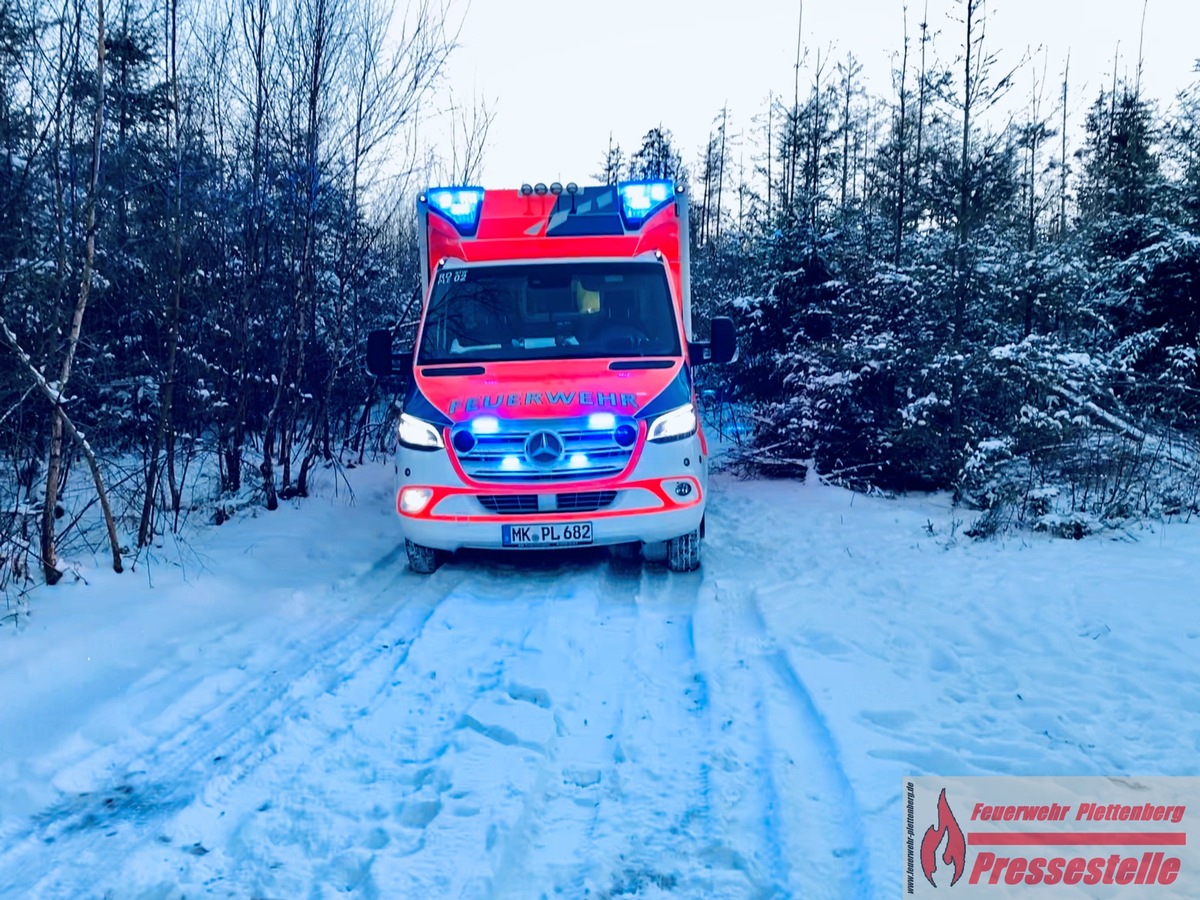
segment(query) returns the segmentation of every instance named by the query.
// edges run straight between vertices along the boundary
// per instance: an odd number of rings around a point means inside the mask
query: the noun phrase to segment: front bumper
[[[404,537],[420,545],[449,551],[467,548],[503,549],[503,525],[592,522],[592,545],[666,541],[697,529],[704,514],[707,483],[707,464],[697,435],[687,439],[663,444],[644,443],[631,470],[614,479],[547,483],[493,484],[465,480],[444,450],[424,452],[401,448],[397,456],[397,485],[396,506]],[[400,501],[405,488],[427,488],[434,493],[426,506],[417,513],[402,511]],[[612,494],[612,501],[576,512],[564,512],[559,506],[567,496],[574,503]],[[527,511],[520,514],[496,513],[496,507],[518,499]]]

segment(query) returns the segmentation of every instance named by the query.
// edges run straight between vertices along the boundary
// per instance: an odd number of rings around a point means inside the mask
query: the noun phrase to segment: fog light
[[[402,490],[400,498],[400,506],[401,512],[411,515],[418,514],[426,508],[433,496],[433,490],[429,488],[419,488],[409,487]]]
[[[690,503],[693,499],[692,495],[696,490],[696,486],[689,479],[673,479],[661,481],[661,487],[664,493],[676,503],[681,504]]]

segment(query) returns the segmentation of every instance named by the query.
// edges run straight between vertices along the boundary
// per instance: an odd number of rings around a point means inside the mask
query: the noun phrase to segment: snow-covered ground
[[[502,897],[895,898],[902,876],[901,779],[918,774],[1193,774],[1200,749],[1200,526],[1179,523],[1077,542],[1025,537],[979,545],[960,538],[963,515],[936,498],[874,499],[819,485],[716,479],[702,572],[685,576],[597,552],[513,557],[464,553],[428,579],[408,573],[391,512],[390,471],[381,465],[350,472],[353,496],[328,484],[322,497],[195,532],[119,577],[88,561],[81,580],[34,594],[29,618],[0,626],[0,897]]]

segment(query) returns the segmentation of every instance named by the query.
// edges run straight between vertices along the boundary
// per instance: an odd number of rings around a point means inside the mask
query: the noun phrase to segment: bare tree
[[[722,197],[727,157],[726,143],[727,139],[728,109],[727,103],[721,110],[721,121],[718,132],[720,141],[717,158],[718,162],[717,173],[717,184],[715,208],[716,212],[716,241],[720,243],[720,238],[722,211]]]
[[[907,160],[908,92],[908,64],[909,38],[907,22],[907,4],[902,6],[903,35],[901,64],[899,72],[898,103],[898,117],[896,133],[897,173],[897,191],[894,239],[893,264],[899,267],[901,260],[902,245],[906,210],[905,206],[907,181],[906,164]]]
[[[96,454],[83,433],[79,431],[63,408],[61,391],[57,385],[52,385],[39,370],[2,317],[0,317],[0,333],[21,361],[36,387],[51,404],[61,430],[78,444],[87,461],[104,519],[112,557],[114,571],[120,574],[123,570],[122,557],[113,512]],[[52,573],[45,572],[47,584],[56,584],[63,574],[55,566]]]
[[[626,157],[618,144],[614,144],[612,135],[610,131],[607,150],[602,165],[601,171],[593,175],[600,183],[608,185],[616,184],[624,175],[627,164]]]
[[[1041,160],[1044,146],[1055,134],[1042,114],[1043,94],[1046,75],[1046,60],[1043,54],[1043,72],[1039,75],[1035,67],[1032,71],[1032,84],[1027,118],[1017,128],[1018,145],[1023,152],[1022,188],[1025,194],[1023,208],[1025,247],[1028,258],[1027,268],[1031,281],[1024,289],[1022,336],[1027,336],[1033,332],[1035,311],[1039,292],[1038,277],[1041,266],[1035,253],[1039,235],[1039,224],[1047,206],[1045,193],[1039,190],[1045,172]]]
[[[1060,238],[1065,237],[1067,230],[1067,181],[1070,169],[1068,161],[1067,144],[1068,89],[1069,83],[1070,55],[1068,54],[1063,74],[1061,96],[1061,145],[1059,163],[1059,225],[1058,229]]]
[[[711,216],[711,207],[710,198],[713,193],[712,185],[717,166],[716,161],[718,142],[711,130],[700,163],[700,188],[701,194],[697,219],[697,238],[699,245],[703,246],[708,243],[709,235],[709,224]]]
[[[848,204],[854,185],[851,177],[854,165],[852,139],[856,132],[853,110],[853,103],[860,89],[857,85],[857,79],[862,69],[853,54],[849,53],[844,63],[839,63],[837,68],[841,78],[841,93],[842,105],[840,129],[842,140],[839,204],[840,213],[843,218],[847,215]]]
[[[338,231],[337,261],[334,267],[338,287],[329,312],[328,365],[311,422],[311,430],[295,488],[300,495],[307,495],[310,468],[319,455],[331,458],[329,410],[336,378],[349,366],[348,349],[353,350],[355,342],[345,340],[349,306],[357,291],[366,252],[379,237],[378,230],[364,229],[360,202],[372,153],[398,134],[416,114],[422,99],[437,79],[454,44],[446,38],[445,23],[433,17],[430,7],[422,6],[415,21],[406,23],[406,40],[389,53],[386,44],[391,22],[389,8],[380,3],[367,3],[354,10],[350,55],[360,62],[349,85],[354,113],[348,122],[349,146],[346,186],[347,204]],[[454,154],[455,182],[466,183],[477,175],[493,115],[481,101],[477,101],[468,126],[465,116],[462,155]]]
[[[151,447],[137,541],[139,547],[147,545],[153,532],[152,516],[159,484],[159,456],[165,442],[172,510],[177,514],[181,504],[181,492],[175,476],[175,441],[172,429],[172,414],[175,392],[179,330],[184,276],[182,254],[183,228],[183,147],[180,130],[181,96],[179,81],[178,21],[179,0],[166,0],[167,80],[171,98],[171,114],[168,120],[166,139],[168,154],[172,156],[172,241],[170,294],[164,316],[167,324],[165,342],[166,361],[160,377],[159,395],[160,400],[158,421]]]
[[[311,320],[309,309],[314,302],[315,271],[321,177],[326,170],[321,157],[323,129],[329,126],[334,78],[345,55],[345,0],[309,0],[298,8],[289,48],[293,55],[289,61],[294,80],[286,110],[290,145],[299,147],[299,158],[292,161],[295,181],[294,218],[298,219],[293,252],[293,285],[274,385],[274,398],[264,425],[261,469],[267,509],[277,509],[278,499],[274,466],[279,460],[284,493],[291,492],[291,445],[299,388],[304,375],[306,358],[305,331]]]
[[[277,88],[275,44],[269,0],[235,0],[236,5],[210,29],[207,50],[214,76],[207,88],[213,134],[222,136],[230,110],[221,100],[227,87],[233,99],[229,106],[239,111],[244,134],[230,136],[230,144],[239,145],[242,156],[237,167],[231,167],[229,189],[244,176],[245,201],[237,211],[236,238],[221,259],[234,258],[240,263],[230,279],[236,285],[222,312],[222,327],[231,337],[229,349],[233,362],[223,373],[223,414],[219,417],[218,438],[222,489],[235,494],[242,487],[242,459],[247,437],[247,417],[251,396],[250,321],[261,294],[267,268],[268,227],[267,222],[268,133],[272,103]],[[215,64],[228,60],[231,71],[227,86],[224,67]]]
[[[40,544],[43,573],[48,583],[56,584],[62,575],[57,565],[54,523],[58,500],[59,480],[63,462],[63,442],[66,417],[63,403],[81,337],[83,321],[91,291],[96,251],[96,212],[100,181],[105,89],[105,53],[104,0],[96,0],[96,66],[94,84],[94,107],[92,130],[92,157],[85,202],[86,241],[77,297],[67,336],[65,349],[56,381],[48,385],[53,396],[53,405]],[[110,533],[113,537],[114,570],[121,571],[120,555],[110,517]]]
[[[291,484],[292,447],[305,439],[298,433],[303,399],[299,387],[304,380],[319,307],[316,260],[320,235],[332,233],[339,240],[343,274],[357,251],[358,200],[363,168],[371,154],[407,122],[440,75],[456,38],[448,32],[445,10],[428,1],[408,9],[395,50],[389,55],[383,50],[390,25],[385,5],[352,6],[353,0],[309,0],[292,37],[298,83],[289,94],[297,141],[303,148],[293,291],[282,344],[272,403],[264,425],[261,471],[268,509],[278,507],[274,463],[280,464],[280,494],[305,493],[314,444],[310,439],[297,484]],[[309,403],[310,427],[318,435],[325,431],[329,395],[342,351],[341,337],[335,337],[319,351],[332,361],[320,395]],[[324,180],[348,181],[351,212],[344,220],[346,227],[338,229],[319,189]],[[338,332],[350,281],[342,277],[330,316]],[[357,57],[363,64],[355,70],[350,63]]]
[[[786,151],[783,180],[782,203],[790,216],[794,213],[797,196],[797,170],[800,154],[800,115],[799,90],[802,50],[803,0],[800,0],[799,7],[796,47],[796,55],[794,65],[794,85],[793,102],[785,121],[784,147]]]
[[[722,217],[722,196],[726,167],[729,162],[729,148],[727,144],[728,110],[726,105],[713,120],[714,128],[710,134],[700,161],[701,198],[698,211],[697,238],[701,244],[719,243]]]
[[[490,128],[496,114],[484,99],[476,94],[469,106],[455,104],[451,93],[451,101],[449,111],[451,116],[448,167],[448,184],[467,185],[477,182],[480,176]]]

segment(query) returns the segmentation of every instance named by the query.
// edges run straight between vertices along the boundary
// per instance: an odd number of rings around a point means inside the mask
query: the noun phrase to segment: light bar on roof
[[[673,199],[674,189],[672,182],[663,180],[624,182],[618,184],[617,188],[621,203],[621,214],[627,228],[638,228],[650,217]]]
[[[478,228],[484,193],[484,189],[476,187],[452,187],[450,188],[435,188],[428,191],[426,196],[430,208],[450,221],[462,236],[472,236]]]

